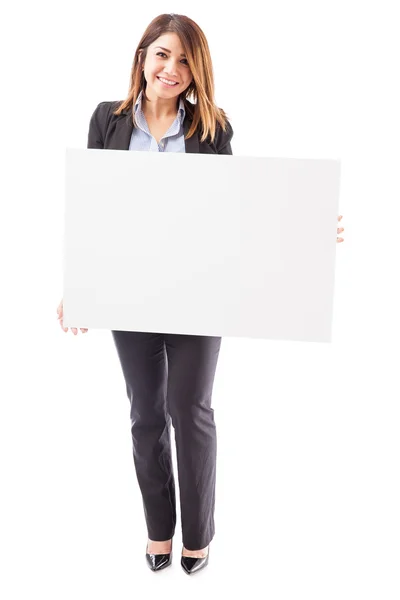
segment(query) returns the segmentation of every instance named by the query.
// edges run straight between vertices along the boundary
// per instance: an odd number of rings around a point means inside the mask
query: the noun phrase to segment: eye
[[[156,53],[157,57],[158,55],[162,55],[166,57],[168,56],[163,52],[161,51],[159,52]],[[188,67],[188,63],[187,59],[181,59],[186,62],[183,64],[186,64]]]

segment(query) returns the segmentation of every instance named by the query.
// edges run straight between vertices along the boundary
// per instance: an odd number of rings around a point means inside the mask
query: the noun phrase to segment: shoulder
[[[212,140],[209,134],[205,141],[215,149],[216,153],[228,154],[232,154],[230,143],[234,134],[233,128],[229,120],[225,114],[225,131],[219,121],[216,121],[215,137]],[[195,105],[187,99],[185,99],[185,103],[186,115],[189,120],[192,120],[195,109]],[[220,107],[219,110],[223,110]]]
[[[123,101],[103,101],[99,103],[96,107],[93,112],[92,117],[94,117],[98,120],[105,120],[109,118],[113,111],[114,111],[120,106]]]
[[[104,145],[108,129],[113,119],[118,119],[118,116],[112,114],[118,107],[121,103],[121,101],[101,101],[96,107],[91,115],[89,127],[87,147],[100,149],[104,148]]]
[[[226,123],[225,132],[222,128],[221,124],[217,120],[216,125],[216,130],[215,141],[221,141],[222,143],[226,143],[232,139],[233,135],[233,129],[231,124],[227,118]],[[184,102],[186,113],[188,118],[192,120],[195,109],[195,104],[185,98]]]

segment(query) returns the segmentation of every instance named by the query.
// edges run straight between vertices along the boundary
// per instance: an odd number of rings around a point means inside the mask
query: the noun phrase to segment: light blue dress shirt
[[[135,116],[137,127],[134,127],[132,133],[130,141],[129,150],[135,150],[159,152],[185,152],[185,147],[183,127],[183,123],[185,116],[185,110],[182,98],[181,97],[177,115],[174,121],[158,144],[150,132],[148,126],[145,116],[142,110],[142,96],[143,92],[141,91],[134,106]]]

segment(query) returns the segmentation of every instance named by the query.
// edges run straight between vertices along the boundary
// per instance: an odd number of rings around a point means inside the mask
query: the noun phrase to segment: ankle
[[[163,541],[158,541],[152,540],[148,538],[147,548],[147,552],[151,554],[163,554],[170,553],[172,548],[172,539]]]
[[[192,557],[199,558],[203,558],[207,556],[208,552],[209,546],[206,547],[201,549],[195,550],[190,550],[186,549],[183,545],[182,550],[182,556]]]

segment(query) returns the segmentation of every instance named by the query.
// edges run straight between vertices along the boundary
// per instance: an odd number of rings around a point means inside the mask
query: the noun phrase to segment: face
[[[150,100],[154,100],[158,97],[164,99],[172,99],[187,89],[193,78],[178,35],[174,33],[166,33],[161,36],[148,47],[144,67],[144,75],[147,83],[146,94]],[[174,83],[174,85],[161,81],[164,79]]]

